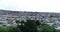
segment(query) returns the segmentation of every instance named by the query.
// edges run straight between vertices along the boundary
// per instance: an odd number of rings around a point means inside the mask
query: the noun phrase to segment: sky
[[[39,12],[56,12],[60,13],[60,0],[0,0],[0,9],[8,10],[17,11],[26,11]]]

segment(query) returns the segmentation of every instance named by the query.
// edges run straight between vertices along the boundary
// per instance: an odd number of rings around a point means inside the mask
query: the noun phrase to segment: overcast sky
[[[0,0],[0,9],[9,10],[22,11],[34,11],[37,12],[35,11],[42,12],[59,12],[60,14],[60,0]]]

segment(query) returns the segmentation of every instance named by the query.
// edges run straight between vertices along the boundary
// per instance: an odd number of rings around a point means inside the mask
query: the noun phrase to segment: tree
[[[39,20],[36,21],[36,26],[40,26],[41,22],[40,24]]]
[[[8,32],[21,32],[21,30],[17,27],[9,27],[8,30]]]
[[[35,20],[27,20],[27,22],[25,24],[25,32],[38,32],[36,25],[36,24]]]
[[[25,32],[25,23],[23,19],[20,23],[21,25],[16,26],[21,30],[21,32]]]
[[[40,29],[39,31],[42,32],[55,32],[55,29],[52,27],[46,24],[41,24]]]
[[[6,27],[0,26],[0,32],[8,32],[8,29]]]

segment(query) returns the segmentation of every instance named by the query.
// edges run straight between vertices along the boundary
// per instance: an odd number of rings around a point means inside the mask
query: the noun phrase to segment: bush
[[[11,28],[7,28],[9,29],[8,32],[21,32],[19,28],[15,27],[9,27]]]
[[[6,27],[0,26],[0,32],[8,32],[8,29]]]
[[[14,27],[6,27],[0,26],[0,32],[22,32],[18,29],[20,28]]]
[[[55,32],[55,29],[52,27],[46,24],[41,24],[40,28],[40,32]]]
[[[25,22],[26,21],[21,21],[21,25],[18,25],[18,27],[21,31],[22,32],[37,32],[37,29],[35,20],[28,20]],[[22,25],[23,24],[25,25]]]
[[[27,20],[27,22],[25,24],[26,32],[38,32],[37,29],[35,20]]]

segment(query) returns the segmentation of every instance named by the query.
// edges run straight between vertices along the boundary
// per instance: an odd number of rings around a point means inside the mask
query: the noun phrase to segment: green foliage
[[[36,22],[36,26],[40,26],[41,23],[37,20]]]
[[[35,20],[27,20],[26,22],[24,21],[19,22],[22,24],[20,25],[18,25],[18,27],[21,31],[22,32],[38,32],[37,29]],[[23,24],[24,24],[24,25],[23,26]]]
[[[0,32],[8,32],[7,28],[2,26],[0,26]]]
[[[16,23],[20,23],[20,21],[18,20],[16,20]]]
[[[3,24],[1,21],[0,24]]]
[[[60,32],[60,30],[56,30],[56,32]]]
[[[40,32],[55,32],[55,29],[52,27],[46,24],[41,24],[40,28]]]
[[[25,24],[26,32],[38,32],[37,29],[35,20],[27,20],[27,22]]]
[[[15,27],[10,27],[8,31],[9,32],[21,32],[19,28]]]
[[[18,26],[16,27],[4,27],[0,26],[0,32],[53,32],[59,32],[60,30],[57,30],[55,31],[55,27],[54,29],[53,27],[46,24],[40,24],[40,22],[38,20],[37,22],[34,20],[27,20],[26,22],[24,21],[23,21],[19,22],[21,21],[16,21],[17,24],[20,23],[22,24],[20,25],[16,25]],[[39,27],[39,31],[38,29]],[[23,26],[23,24],[24,24],[24,25]]]
[[[0,32],[22,32],[18,29],[20,28],[14,27],[6,27],[0,26]]]
[[[19,23],[21,23],[21,25],[16,26],[22,31],[20,32],[25,32],[25,25],[23,25],[25,22],[23,20]]]

